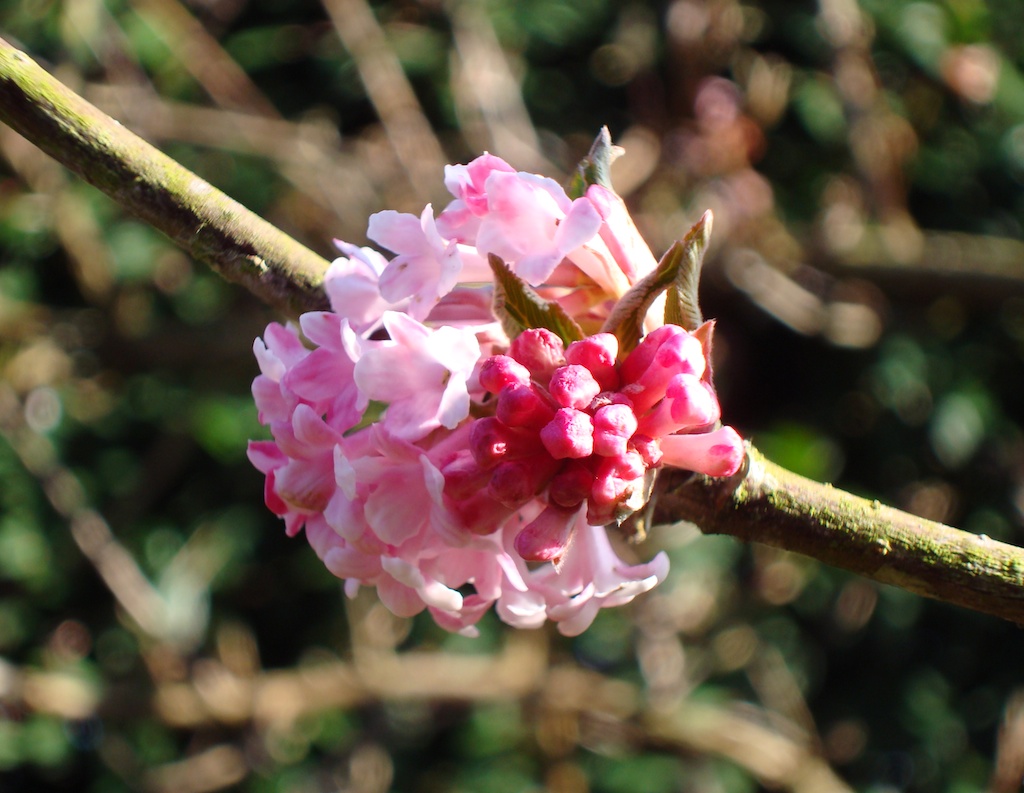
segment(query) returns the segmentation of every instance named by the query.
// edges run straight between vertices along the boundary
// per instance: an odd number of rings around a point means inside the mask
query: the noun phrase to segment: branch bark
[[[327,307],[321,284],[328,262],[172,160],[68,89],[23,53],[0,38],[0,120],[127,209],[168,236],[193,257],[216,269],[225,279],[241,284],[265,302],[291,314]]]
[[[743,472],[728,480],[664,471],[654,520],[664,523],[692,521],[706,533],[726,534],[792,551],[906,590],[1024,624],[1024,550],[923,519],[800,477],[771,463],[751,447]],[[274,306],[293,312],[326,307],[321,280],[328,263],[171,160],[70,91],[27,57],[0,39],[0,119],[122,205],[159,229],[195,257]]]
[[[829,564],[918,594],[1024,624],[1024,549],[927,520],[799,476],[765,459],[755,448],[749,447],[746,465],[733,478],[721,479],[664,471],[654,514],[655,523],[692,522],[705,534],[724,534],[803,554]]]

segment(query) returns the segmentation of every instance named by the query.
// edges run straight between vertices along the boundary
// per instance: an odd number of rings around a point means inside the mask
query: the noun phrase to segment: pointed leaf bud
[[[703,322],[703,317],[699,307],[698,295],[699,279],[705,253],[709,245],[713,222],[713,213],[708,209],[682,240],[683,258],[677,271],[675,280],[669,288],[665,310],[665,324],[677,324],[689,331],[695,331]]]

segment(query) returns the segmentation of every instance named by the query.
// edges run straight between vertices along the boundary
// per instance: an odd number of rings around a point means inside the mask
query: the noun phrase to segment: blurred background
[[[303,540],[290,540],[262,504],[262,478],[245,460],[246,439],[263,436],[251,403],[252,341],[276,315],[239,288],[223,282],[5,128],[0,129],[0,790],[295,793],[413,791],[664,793],[1019,791],[1024,768],[1024,635],[1011,624],[885,588],[789,554],[673,526],[624,554],[671,554],[671,580],[626,608],[603,611],[588,633],[568,641],[550,630],[513,632],[488,615],[476,641],[444,634],[429,619],[395,620],[370,596],[348,601]],[[363,245],[370,212],[446,203],[441,168],[489,149],[520,168],[565,178],[603,124],[626,150],[612,174],[657,255],[710,207],[716,224],[701,291],[705,314],[718,318],[716,373],[725,417],[774,460],[801,473],[974,532],[1024,544],[1024,230],[1024,16],[1015,0],[671,0],[63,0],[6,0],[0,7],[1,33],[121,122],[329,259],[335,237]]]

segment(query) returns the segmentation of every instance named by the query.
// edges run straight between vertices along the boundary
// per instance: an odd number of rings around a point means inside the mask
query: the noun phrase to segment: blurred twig
[[[250,764],[243,751],[233,746],[221,744],[210,748],[181,760],[173,762],[154,768],[146,773],[146,788],[154,793],[206,793],[228,787],[246,778],[250,771]]]
[[[167,44],[182,65],[219,107],[220,111],[164,104],[155,94],[126,96],[124,91],[106,91],[107,98],[119,102],[125,116],[131,116],[134,128],[152,132],[154,125],[172,125],[182,140],[198,138],[207,145],[223,147],[232,141],[243,150],[255,150],[278,163],[284,176],[293,182],[300,191],[316,200],[324,211],[323,226],[349,215],[367,215],[367,205],[375,209],[374,191],[353,168],[343,168],[323,143],[325,129],[310,123],[297,126],[285,121],[271,102],[219,42],[178,0],[134,0],[135,10]],[[328,134],[337,142],[338,136],[333,127]],[[282,140],[288,140],[291,145],[281,146]]]
[[[324,307],[326,302],[320,287],[327,262],[135,136],[46,73],[27,56],[0,39],[0,118],[43,150],[171,238],[194,257],[209,264],[229,280],[241,283],[269,304],[295,312]]]
[[[370,663],[327,662],[286,670],[266,671],[254,676],[237,676],[220,662],[208,661],[197,667],[192,681],[163,683],[155,695],[155,709],[166,723],[185,729],[211,723],[289,724],[304,714],[329,709],[347,709],[379,700],[400,701],[499,701],[519,698],[534,690],[548,660],[530,633],[513,634],[502,653],[494,656],[467,656],[438,652],[376,653]]]
[[[251,721],[264,727],[291,724],[301,716],[326,709],[351,708],[376,702],[427,701],[489,702],[536,697],[544,713],[559,714],[556,721],[564,726],[580,719],[619,724],[622,729],[642,732],[642,739],[669,746],[676,751],[711,753],[731,760],[765,784],[801,793],[849,791],[809,744],[770,726],[781,717],[749,707],[722,707],[683,701],[666,710],[663,703],[645,704],[637,686],[569,665],[549,669],[543,645],[530,632],[511,633],[505,648],[496,655],[475,657],[439,652],[379,653],[375,664],[332,662],[241,678],[213,661],[202,664],[193,681],[162,684],[156,695],[155,708],[165,722],[181,729],[210,724],[241,724]]]
[[[377,207],[377,193],[356,156],[342,151],[337,131],[326,122],[307,121],[297,122],[249,113],[170,102],[136,87],[93,84],[84,89],[85,98],[105,112],[119,112],[122,123],[152,142],[179,141],[227,151],[258,155],[273,162],[285,178],[323,209],[319,230],[333,236],[339,234],[335,226],[346,218],[363,218]]]
[[[842,781],[822,758],[802,744],[744,714],[740,710],[695,703],[688,703],[674,713],[651,713],[643,723],[652,738],[689,750],[718,755],[729,759],[746,769],[763,784],[771,788],[780,788],[798,793],[850,793],[851,789]]]
[[[242,674],[211,658],[196,662],[187,681],[160,683],[152,706],[166,724],[181,729],[254,726],[263,731],[290,727],[301,717],[328,710],[404,701],[477,703],[534,699],[541,711],[540,721],[569,729],[567,749],[574,747],[577,730],[595,728],[680,752],[711,754],[726,758],[768,786],[800,793],[846,793],[848,789],[808,743],[774,726],[782,717],[749,705],[713,705],[685,700],[667,706],[661,701],[646,703],[638,686],[569,664],[549,668],[545,642],[534,632],[511,633],[503,650],[492,656],[469,656],[443,652],[381,653],[391,659],[377,666],[336,661],[285,670]],[[62,673],[21,669],[0,660],[0,701],[71,719],[89,719],[104,705],[98,689],[85,679]],[[145,774],[146,787],[155,791],[202,791],[219,789],[244,779],[251,769],[243,754],[230,744],[220,744],[179,761],[152,769]],[[123,698],[126,692],[117,689],[107,696]]]
[[[166,638],[170,622],[163,599],[141,570],[128,550],[116,540],[104,518],[87,504],[83,488],[77,477],[60,462],[53,446],[47,438],[28,427],[24,420],[21,403],[16,394],[7,386],[0,386],[0,435],[12,448],[25,466],[39,481],[54,510],[68,522],[73,539],[85,557],[90,561],[121,607],[144,632],[154,637]]]
[[[994,766],[989,784],[990,793],[1014,793],[1021,789],[1021,782],[1024,777],[1024,692],[1018,690],[1011,697],[1005,708],[1002,724],[999,728]]]
[[[33,192],[48,196],[54,232],[67,253],[73,275],[84,297],[94,303],[102,305],[108,301],[113,289],[112,258],[101,231],[94,219],[87,203],[68,186],[65,172],[37,148],[9,130],[0,130],[0,153]]]
[[[378,115],[394,150],[419,198],[419,203],[430,200],[437,190],[437,174],[441,173],[446,160],[442,148],[421,107],[396,55],[389,45],[384,32],[365,0],[324,0],[324,5],[345,47],[353,57],[368,96]]]
[[[184,5],[174,0],[133,0],[133,5],[140,16],[147,21],[154,32],[165,39],[169,49],[183,66],[221,107],[274,118],[280,118],[278,112],[247,75]]]
[[[1013,286],[1024,281],[1024,242],[1014,238],[956,232],[925,231],[918,254],[907,258],[894,257],[889,251],[882,233],[869,227],[865,229],[857,245],[841,250],[832,249],[827,239],[822,241],[824,249],[812,257],[828,270],[849,274],[861,274],[883,282],[901,278],[912,279],[914,289],[927,289],[930,280],[921,276],[937,276],[960,277],[966,282],[971,278],[981,289],[992,283],[986,279],[997,279],[1002,286]]]
[[[0,381],[0,438],[9,445],[27,471],[35,477],[54,511],[67,522],[71,536],[81,552],[92,565],[119,605],[142,634],[173,655],[192,649],[204,634],[208,621],[207,599],[210,581],[223,564],[223,555],[210,547],[209,532],[200,527],[162,570],[156,587],[145,574],[130,551],[115,537],[106,519],[90,505],[81,481],[58,457],[57,450],[48,437],[36,430],[26,418],[27,409],[12,386]]]
[[[866,23],[865,14],[854,0],[820,0],[818,20],[823,33],[834,49],[834,81],[848,117],[850,151],[867,187],[875,211],[889,233],[890,243],[903,254],[908,254],[919,248],[920,234],[907,209],[905,179],[903,173],[906,161],[916,147],[916,137],[909,123],[892,111],[879,87],[879,80],[871,52],[873,33]]]
[[[94,716],[102,700],[102,695],[98,684],[86,676],[64,671],[50,671],[22,668],[0,658],[0,704],[20,703],[34,712],[52,714],[68,720],[81,720]]]
[[[453,83],[456,108],[460,115],[463,133],[475,150],[495,150],[522,169],[550,173],[553,169],[541,152],[538,137],[524,103],[520,86],[514,75],[484,7],[473,0],[450,0],[447,5],[452,20],[457,68]]]

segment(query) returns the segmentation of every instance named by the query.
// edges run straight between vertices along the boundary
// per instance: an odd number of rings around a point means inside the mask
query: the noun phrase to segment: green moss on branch
[[[707,534],[725,534],[803,554],[828,564],[923,595],[1024,624],[1024,549],[930,521],[801,477],[768,461],[754,448],[749,448],[746,467],[730,480],[663,472],[655,519],[660,522],[691,521]]]
[[[329,263],[142,140],[60,83],[24,54],[0,38],[0,119],[55,159],[163,233],[198,260],[210,265],[228,280],[242,284],[264,301],[291,314],[327,306],[321,283]]]

